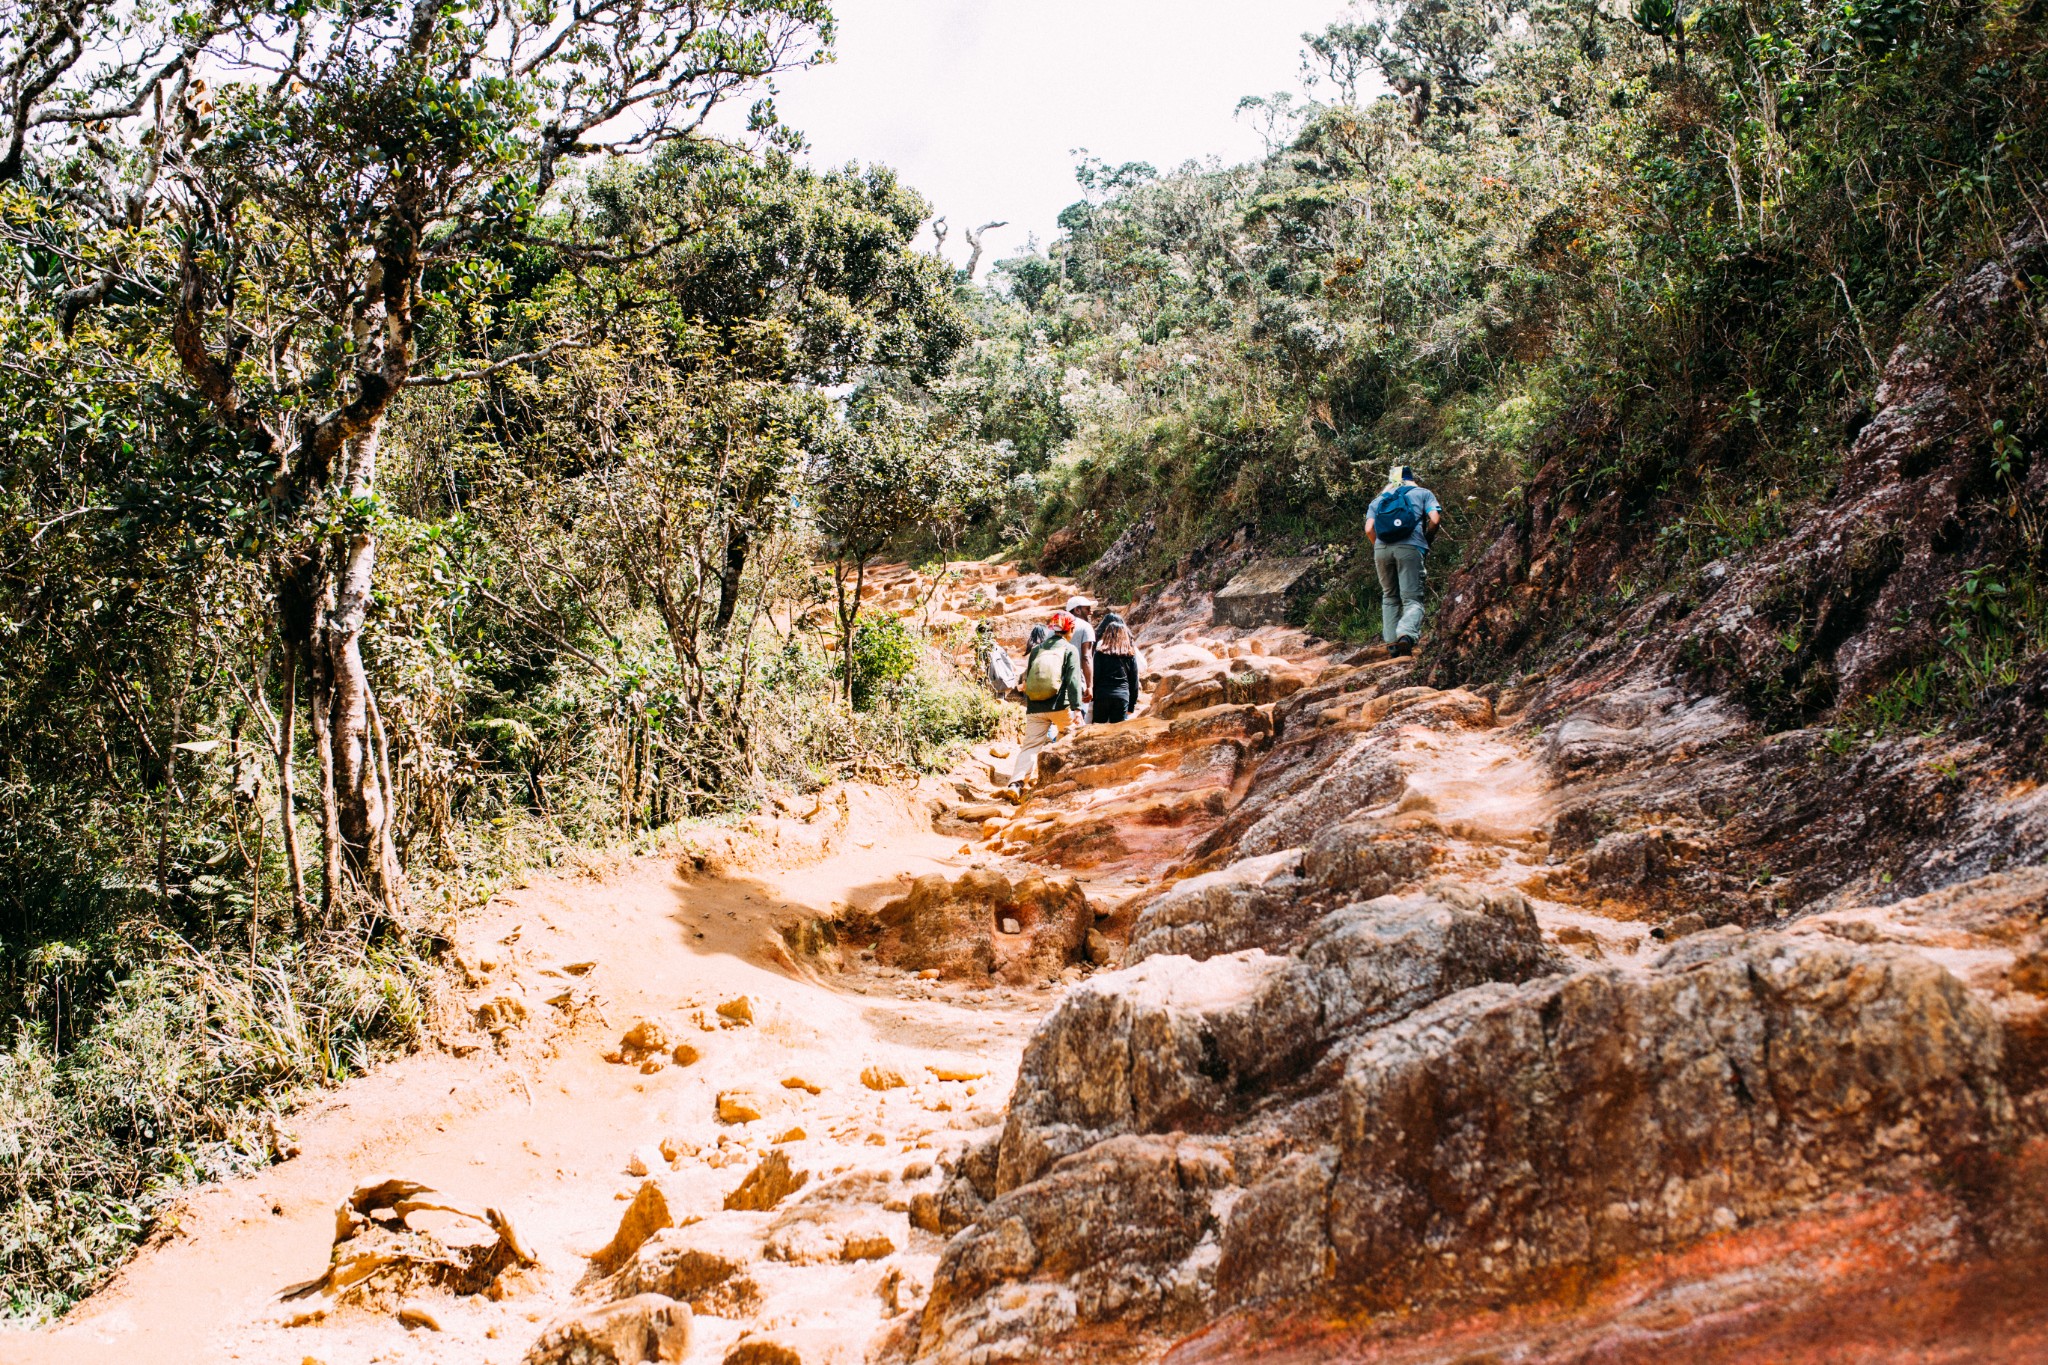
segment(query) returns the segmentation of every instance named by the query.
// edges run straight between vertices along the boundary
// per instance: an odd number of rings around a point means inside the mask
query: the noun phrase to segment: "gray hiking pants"
[[[1399,638],[1419,639],[1424,618],[1425,550],[1413,542],[1375,543],[1374,560],[1382,591],[1382,621],[1384,642],[1391,645]]]

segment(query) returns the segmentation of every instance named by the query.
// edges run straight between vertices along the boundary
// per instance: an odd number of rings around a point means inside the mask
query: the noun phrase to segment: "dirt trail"
[[[873,1170],[895,1177],[883,1201],[900,1205],[902,1170],[929,1162],[935,1148],[995,1121],[1024,1037],[1050,997],[1033,990],[970,991],[853,964],[830,982],[791,967],[778,927],[900,891],[903,877],[967,867],[955,841],[916,828],[910,801],[893,814],[863,811],[845,828],[843,851],[799,867],[684,880],[667,857],[638,859],[599,881],[557,876],[502,896],[463,932],[461,954],[476,972],[472,1003],[522,992],[536,1018],[502,1053],[421,1052],[343,1087],[290,1124],[305,1154],[263,1172],[191,1195],[128,1268],[42,1340],[0,1339],[0,1359],[153,1361],[517,1361],[544,1321],[566,1306],[587,1254],[606,1242],[619,1221],[632,1151],[671,1136],[703,1148],[674,1178],[711,1211],[780,1134],[799,1127],[807,1135],[780,1148],[819,1176]],[[283,1327],[304,1305],[279,1305],[277,1291],[325,1266],[337,1203],[354,1187],[388,1174],[426,1182],[452,1198],[505,1208],[546,1269],[532,1292],[503,1301],[437,1299],[441,1332],[406,1332],[389,1313],[337,1312],[318,1324]],[[883,1317],[874,1289],[887,1270],[929,1261],[937,1243],[888,1210],[891,1239],[910,1253],[887,1267],[871,1261],[787,1269],[791,1284],[763,1284],[768,1315],[861,1342]],[[601,1059],[628,1025],[652,1018],[703,1053],[698,1063],[648,1073]],[[744,1087],[767,1102],[762,1121],[724,1126],[714,1117],[718,1093]],[[700,1319],[697,1352],[718,1360],[741,1326]],[[864,1087],[859,1074],[870,1065],[895,1069],[912,1083],[883,1093]],[[715,1006],[745,995],[754,1023],[720,1029]],[[555,1024],[543,998],[574,987],[581,1006]],[[928,1065],[986,1074],[979,1082],[938,1082]],[[817,1096],[780,1084],[797,1075],[819,1087]],[[580,977],[560,969],[595,963]]]
[[[820,944],[817,925],[899,896],[914,877],[979,870],[1074,872],[1109,929],[1130,929],[1118,907],[1153,891],[1167,863],[1195,872],[1189,852],[1243,791],[1217,797],[1160,718],[1127,734],[1143,747],[1123,780],[1063,792],[1058,770],[1020,811],[993,804],[985,769],[1009,751],[982,749],[949,778],[896,794],[855,786],[784,804],[697,855],[648,857],[593,875],[557,875],[500,896],[460,934],[464,1008],[524,1019],[493,1039],[472,1031],[346,1085],[291,1121],[303,1154],[253,1176],[193,1192],[112,1283],[46,1335],[0,1339],[0,1361],[519,1362],[547,1324],[600,1300],[585,1259],[611,1239],[649,1167],[675,1220],[707,1239],[746,1243],[700,1301],[688,1361],[860,1362],[913,1321],[945,1239],[912,1223],[912,1200],[941,1188],[934,1164],[1000,1122],[1026,1036],[1083,966],[1036,985],[974,986],[876,966],[870,954]],[[450,1199],[505,1210],[541,1265],[505,1280],[503,1297],[416,1291],[439,1330],[401,1327],[393,1297],[322,1312],[320,1300],[280,1303],[278,1291],[326,1266],[338,1203],[353,1189],[389,1175],[423,1182]],[[1392,819],[1430,842],[1444,874],[1506,887],[1540,879],[1549,804],[1540,770],[1487,709],[1481,724],[1416,723],[1394,733],[1406,784]],[[1208,631],[1197,627],[1147,642],[1172,682],[1153,686],[1164,713],[1188,714],[1224,659],[1286,674],[1297,689],[1333,665],[1293,631]],[[1045,578],[1000,584],[1004,570],[976,567],[935,599],[906,574],[882,575],[872,593],[880,607],[919,614],[936,637],[981,617],[1011,645],[1066,589]],[[1642,927],[1540,901],[1545,926],[1583,953],[1634,953]],[[726,1211],[725,1199],[771,1150],[810,1182],[770,1212]],[[700,1059],[642,1068],[603,1058],[642,1019],[658,1025]],[[720,1095],[748,1091],[759,1119],[721,1122]],[[1090,855],[1105,822],[1152,835]],[[1320,726],[1364,728],[1348,691]],[[459,1241],[461,1221],[424,1212],[411,1223]],[[752,1023],[721,1019],[715,1007],[745,996]],[[878,1091],[862,1081],[876,1067],[908,1083]]]

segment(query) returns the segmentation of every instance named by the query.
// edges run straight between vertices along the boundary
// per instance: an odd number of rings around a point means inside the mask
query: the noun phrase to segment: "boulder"
[[[770,1151],[724,1200],[724,1209],[764,1212],[772,1209],[785,1198],[802,1188],[811,1179],[808,1171],[793,1171],[786,1152]]]
[[[1178,882],[1142,908],[1133,926],[1124,966],[1134,966],[1152,956],[1173,955],[1201,959],[1251,948],[1274,948],[1280,945],[1273,931],[1294,903],[1304,898],[1300,878],[1301,852],[1292,849],[1256,858],[1240,859],[1221,869]]]
[[[881,1091],[907,1087],[908,1081],[896,1068],[877,1065],[869,1065],[860,1073],[860,1079],[863,1085],[870,1090]]]
[[[1648,977],[1608,968],[1444,1002],[1365,1039],[1347,1061],[1327,1218],[1338,1277],[1381,1304],[1519,1288],[1569,1265],[1597,1265],[1661,1249],[1808,1204],[1826,1192],[1920,1176],[2011,1136],[2012,1106],[2000,1078],[2002,1036],[1989,1011],[1941,966],[1918,956],[1799,937],[1720,931],[1694,937],[1665,954]],[[1460,1252],[1458,1262],[1414,1254],[1419,1246]]]
[[[1098,976],[1074,989],[1040,1027],[1024,1052],[999,1151],[997,1193],[1034,1179],[1056,1160],[1120,1132],[1219,1131],[1250,1102],[1301,1075],[1343,1033],[1400,1017],[1457,990],[1489,981],[1521,981],[1557,968],[1525,900],[1512,891],[1486,898],[1450,885],[1408,898],[1384,897],[1325,916],[1298,955],[1280,958],[1256,949],[1202,960],[1155,956],[1117,973]]]
[[[904,1214],[888,1212],[884,1205],[907,1209],[907,1202],[895,1203],[900,1192],[890,1171],[856,1168],[815,1182],[800,1196],[783,1204],[766,1230],[762,1249],[768,1260],[797,1265],[840,1263],[882,1258],[892,1254],[905,1235]]]
[[[656,1294],[646,1294],[568,1316],[549,1327],[524,1357],[524,1365],[638,1365],[642,1362],[678,1362],[688,1353],[691,1333],[691,1312],[689,1306]]]
[[[600,1274],[609,1274],[625,1263],[639,1247],[658,1231],[673,1226],[675,1222],[666,1194],[659,1181],[650,1179],[643,1182],[630,1202],[611,1241],[590,1258]]]
[[[748,1315],[760,1306],[761,1292],[749,1269],[760,1255],[756,1224],[750,1220],[741,1225],[716,1219],[686,1227],[660,1230],[642,1244],[609,1287],[616,1298],[655,1294],[688,1303],[696,1313],[728,1318]]]
[[[1018,1337],[1040,1344],[1077,1325],[1111,1323],[1136,1325],[1191,1320],[1207,1297],[1201,1269],[1187,1264],[1213,1222],[1213,1204],[1232,1184],[1227,1143],[1178,1135],[1116,1137],[1062,1162],[1032,1186],[993,1203],[978,1221],[948,1243],[937,1266],[920,1333],[920,1358],[976,1359],[975,1347]],[[1034,1297],[1013,1287],[1032,1280],[1051,1281],[1058,1290]]]
[[[1456,903],[1472,892],[1444,888],[1340,911],[1337,926],[1286,958],[1253,951],[1196,963],[1161,957],[1074,990],[1031,1040],[989,1182],[983,1156],[962,1160],[926,1216],[943,1228],[947,1200],[972,1217],[943,1253],[920,1330],[920,1359],[954,1358],[1018,1335],[1041,1345],[1112,1322],[1118,1331],[1182,1332],[1233,1310],[1285,1297],[1296,1314],[1319,1302],[1388,1311],[1530,1293],[1845,1193],[1947,1177],[2010,1148],[2021,1127],[2002,1075],[2002,1031],[1987,1007],[1939,965],[1911,954],[1814,935],[1699,933],[1642,970],[1554,971],[1523,905]]]
[[[1214,597],[1214,624],[1247,629],[1285,623],[1314,587],[1321,562],[1317,556],[1257,561],[1240,572]]]
[[[741,1089],[722,1091],[717,1095],[715,1103],[717,1119],[724,1123],[746,1123],[759,1120],[767,1107],[765,1101],[752,1091]]]
[[[619,1049],[628,1061],[640,1061],[653,1054],[664,1052],[670,1047],[666,1032],[660,1023],[650,1020],[639,1020],[621,1038]]]

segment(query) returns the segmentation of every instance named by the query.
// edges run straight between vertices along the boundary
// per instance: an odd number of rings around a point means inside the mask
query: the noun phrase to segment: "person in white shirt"
[[[1080,712],[1081,723],[1087,724],[1091,717],[1093,697],[1093,674],[1096,645],[1096,637],[1092,622],[1097,605],[1091,598],[1076,595],[1067,603],[1066,610],[1076,623],[1069,640],[1078,649],[1081,661],[1083,690]]]

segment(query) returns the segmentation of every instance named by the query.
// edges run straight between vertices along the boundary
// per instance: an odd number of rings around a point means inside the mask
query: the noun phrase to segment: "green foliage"
[[[1937,647],[1927,659],[1899,672],[1867,696],[1856,700],[1844,713],[1846,732],[1879,735],[1903,729],[1941,726],[1971,714],[1986,698],[2004,695],[2020,680],[2025,666],[2048,650],[2048,589],[2038,568],[2027,567],[2014,579],[1998,566],[1987,565],[1965,571],[1947,595],[1947,614]]]
[[[1005,715],[1003,707],[980,686],[952,676],[925,676],[898,690],[890,699],[873,734],[901,754],[908,765],[923,771],[942,771],[957,758],[962,747],[995,739]]]
[[[1077,566],[1141,523],[1151,528],[1137,553],[1119,552],[1117,586],[1133,588],[1243,529],[1276,551],[1346,547],[1317,628],[1368,635],[1373,614],[1360,519],[1388,464],[1410,463],[1446,503],[1448,534],[1432,554],[1432,584],[1441,589],[1495,517],[1515,517],[1538,476],[1623,555],[1651,557],[1631,572],[1654,584],[1781,535],[1835,480],[1844,446],[1914,305],[2030,216],[2048,165],[2048,23],[2035,8],[1802,1],[1639,6],[1624,16],[1586,7],[1392,0],[1308,37],[1305,92],[1247,101],[1274,150],[1248,167],[1184,169],[1103,189],[1102,167],[1083,164],[1085,198],[1046,251],[997,265],[1007,296],[986,308],[971,406],[1005,447],[1023,495],[998,515]],[[1986,443],[2005,469],[2021,467],[2039,409],[2015,384]],[[1012,438],[1025,391],[1038,445]]]
[[[846,420],[829,431],[812,460],[809,475],[812,520],[841,557],[854,565],[865,561],[896,539],[919,528],[930,530],[973,513],[989,484],[992,464],[989,450],[975,443],[949,440],[944,417],[926,413],[885,389],[872,388],[855,395],[849,403]]]
[[[59,1051],[46,1022],[24,1022],[0,1054],[0,1176],[11,1196],[0,1208],[0,1315],[37,1320],[90,1291],[168,1199],[194,1180],[226,1177],[270,1161],[276,1113],[306,1087],[343,1081],[393,1049],[412,1046],[425,1029],[434,977],[428,962],[407,946],[323,939],[309,944],[281,944],[258,966],[233,957],[209,958],[172,939],[116,984],[97,1007],[83,1042]]]
[[[852,673],[851,696],[856,710],[868,710],[884,695],[908,678],[915,671],[923,649],[907,624],[897,615],[864,617],[855,627],[849,661]]]

